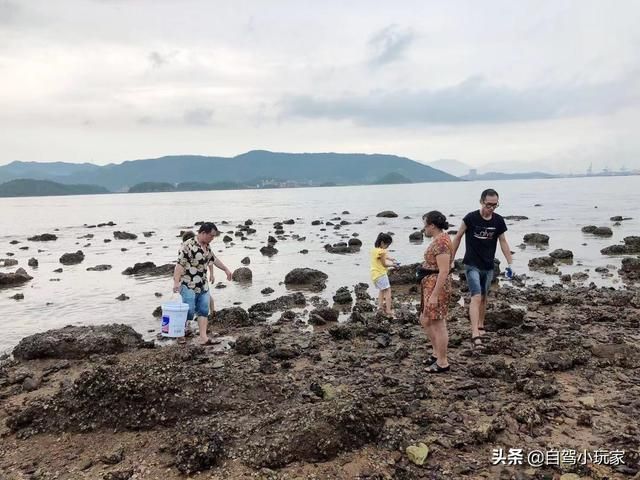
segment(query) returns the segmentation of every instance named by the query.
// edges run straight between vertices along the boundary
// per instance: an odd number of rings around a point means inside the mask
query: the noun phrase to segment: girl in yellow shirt
[[[392,244],[392,237],[388,234],[384,233],[380,233],[375,242],[375,248],[371,250],[371,278],[375,286],[379,290],[378,301],[378,307],[388,315],[393,316],[391,297],[391,292],[389,280],[387,273],[387,268],[398,265],[395,259],[389,256],[386,249]]]

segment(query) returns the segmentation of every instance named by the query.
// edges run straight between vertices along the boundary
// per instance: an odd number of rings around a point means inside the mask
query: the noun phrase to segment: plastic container
[[[189,307],[186,303],[176,300],[169,303],[162,304],[162,312],[161,335],[164,337],[176,338],[185,336],[185,330]]]

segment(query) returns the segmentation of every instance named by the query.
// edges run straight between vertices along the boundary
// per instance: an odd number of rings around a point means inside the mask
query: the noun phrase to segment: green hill
[[[0,185],[0,197],[18,197],[41,196],[85,195],[110,193],[107,189],[103,187],[95,185],[86,185],[82,184],[68,185],[46,180],[20,179],[15,179]]]
[[[389,184],[403,184],[412,183],[412,181],[404,176],[395,172],[392,172],[371,183],[376,185]]]
[[[91,184],[100,185],[112,191],[127,191],[134,185],[147,182],[177,184],[194,182],[208,184],[228,182],[247,185],[252,179],[279,179],[285,182],[315,185],[331,184],[340,185],[370,184],[383,178],[391,172],[398,174],[414,183],[423,182],[458,181],[457,177],[404,157],[376,154],[306,153],[285,153],[256,150],[231,158],[188,155],[170,156],[153,159],[128,161],[122,163],[99,166],[87,164],[77,165],[72,168],[67,164],[56,164],[54,169],[50,164],[17,162],[0,167],[0,178],[10,178],[20,172],[20,178],[41,178],[68,184]]]

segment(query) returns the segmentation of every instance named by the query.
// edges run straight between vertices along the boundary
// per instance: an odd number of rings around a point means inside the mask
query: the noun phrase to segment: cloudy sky
[[[533,162],[542,169],[582,171],[593,161],[594,168],[640,168],[640,2],[634,1],[408,1],[228,0],[0,0],[0,165],[16,160],[108,163],[173,154],[234,155],[253,149],[299,152],[321,151],[393,153],[426,162],[448,157],[476,167],[505,162]]]

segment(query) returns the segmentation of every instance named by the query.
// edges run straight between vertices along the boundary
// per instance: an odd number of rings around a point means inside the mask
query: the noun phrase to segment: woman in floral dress
[[[427,373],[443,373],[449,371],[449,365],[447,357],[448,335],[446,321],[451,293],[451,282],[450,267],[452,256],[452,243],[446,231],[449,227],[446,217],[438,211],[431,211],[423,216],[424,224],[424,233],[433,240],[425,251],[423,267],[426,271],[426,275],[421,282],[421,305],[420,322],[433,346],[433,353],[428,362]]]

